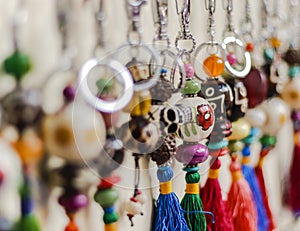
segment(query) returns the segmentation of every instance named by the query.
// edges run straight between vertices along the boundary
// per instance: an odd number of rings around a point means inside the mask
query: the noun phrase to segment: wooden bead
[[[212,54],[214,55],[211,55],[207,58],[204,60],[203,65],[203,69],[206,74],[210,77],[212,77],[214,78],[222,74],[224,70],[225,67],[224,60],[216,55]]]
[[[253,108],[259,104],[266,98],[267,92],[267,80],[265,74],[258,69],[253,67],[252,67],[249,73],[246,77],[242,79],[242,81],[247,91],[248,105],[249,108]]]

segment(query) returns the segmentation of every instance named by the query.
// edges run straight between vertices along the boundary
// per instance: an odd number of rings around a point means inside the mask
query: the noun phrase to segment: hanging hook
[[[206,10],[207,10],[211,13],[209,14],[213,14],[215,13],[216,5],[216,1],[214,0],[205,0],[205,6]]]
[[[233,1],[231,0],[223,0],[223,7],[227,12],[228,29],[228,32],[235,32],[234,26],[232,18],[233,12]],[[227,5],[225,5],[225,1],[227,1]]]
[[[170,42],[169,37],[167,33],[168,17],[168,0],[152,0],[152,4],[153,18],[154,22],[157,26],[157,31],[154,40],[154,42],[160,40],[166,40],[168,45],[170,44]]]
[[[104,31],[104,18],[105,20],[104,5],[103,0],[99,0],[99,7],[98,11],[95,16],[98,24],[98,30],[97,43],[97,47],[103,47],[105,46]]]
[[[134,44],[130,37],[131,34],[137,34],[137,44],[140,44],[141,42],[141,32],[140,17],[141,7],[148,1],[146,0],[137,0],[135,1],[127,0],[127,11],[129,20],[131,20],[131,24],[128,31],[127,38],[127,39],[130,44]]]

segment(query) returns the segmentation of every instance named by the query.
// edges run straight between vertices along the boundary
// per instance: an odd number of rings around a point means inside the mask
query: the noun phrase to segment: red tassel
[[[233,161],[230,166],[230,170],[232,175],[232,183],[228,195],[228,207],[231,215],[233,219],[234,230],[239,231],[245,230],[250,231],[257,231],[257,218],[256,209],[254,204],[252,200],[252,193],[250,188],[247,182],[243,177],[240,164],[236,161],[236,157],[232,157]]]
[[[201,197],[204,209],[207,211],[211,211],[214,215],[215,223],[212,223],[211,217],[209,216],[206,217],[207,223],[207,231],[234,231],[234,229],[231,215],[228,209],[227,204],[222,198],[221,188],[218,179],[218,172],[220,168],[221,164],[220,160],[216,159],[212,165],[209,174],[208,178],[205,185],[201,191]]]
[[[290,192],[289,199],[290,205],[294,213],[299,216],[300,212],[300,179],[299,175],[300,165],[300,146],[299,144],[295,144],[294,149],[294,153],[293,160],[291,168],[290,177]]]
[[[257,178],[261,191],[268,219],[269,219],[269,224],[268,231],[271,231],[275,229],[276,228],[272,212],[270,208],[267,191],[266,188],[263,173],[262,166],[264,158],[269,152],[272,149],[270,148],[263,148],[261,151],[260,155],[260,159],[259,163],[255,169],[256,174]]]

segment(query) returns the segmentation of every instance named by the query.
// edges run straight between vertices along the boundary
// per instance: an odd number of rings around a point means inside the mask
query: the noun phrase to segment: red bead
[[[120,181],[120,177],[118,176],[110,176],[106,178],[101,180],[100,184],[98,186],[99,189],[102,189],[111,188],[117,183]]]
[[[255,51],[254,50],[254,46],[253,43],[247,43],[246,48],[245,47],[246,51],[251,52]]]

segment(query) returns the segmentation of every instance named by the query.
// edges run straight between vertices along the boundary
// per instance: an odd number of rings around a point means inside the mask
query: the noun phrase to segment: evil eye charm
[[[179,133],[184,141],[189,142],[198,142],[208,137],[213,129],[215,118],[214,114],[213,109],[209,103],[204,99],[200,97],[194,97],[190,98],[185,98],[177,103],[191,107],[192,111],[192,115],[190,120],[187,120],[180,126]]]

